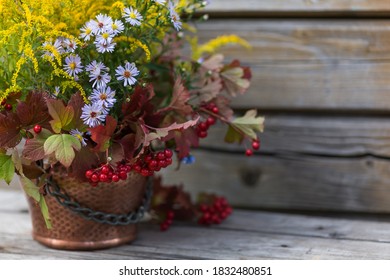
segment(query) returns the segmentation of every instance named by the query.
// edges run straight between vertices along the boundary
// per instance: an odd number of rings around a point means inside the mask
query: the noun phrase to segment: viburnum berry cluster
[[[166,150],[155,152],[150,152],[142,158],[138,159],[135,163],[131,164],[127,163],[124,161],[118,162],[116,166],[109,164],[111,163],[102,164],[97,168],[86,170],[85,175],[86,179],[88,179],[92,186],[96,187],[99,182],[106,183],[117,182],[121,180],[125,180],[128,178],[128,174],[132,171],[136,172],[140,174],[145,177],[153,176],[155,172],[159,171],[163,168],[165,168],[172,164],[173,160],[172,161],[173,154],[172,150],[168,149],[164,149]]]
[[[173,210],[169,210],[167,213],[166,217],[164,221],[160,223],[160,229],[161,231],[165,231],[169,229],[169,228],[173,222],[173,220],[175,216],[175,214]]]
[[[154,175],[154,173],[159,171],[163,168],[165,168],[171,165],[173,161],[172,159],[173,155],[173,154],[172,150],[168,149],[164,149],[166,150],[155,152],[150,152],[143,157],[144,158],[140,158],[132,165],[132,169],[136,172],[140,174],[145,177],[152,176]]]
[[[11,104],[7,103],[8,102],[4,99],[1,103],[1,108],[7,111],[12,111],[13,107]]]
[[[246,156],[248,156],[248,157],[253,155],[255,149],[255,151],[256,151],[260,149],[260,139],[256,138],[258,139],[252,140],[251,146],[252,146],[251,148],[247,148],[245,152]]]
[[[216,124],[217,119],[213,115],[208,115],[204,120],[204,121],[199,122],[197,126],[196,127],[197,136],[200,138],[205,138],[208,136],[208,132],[209,128],[215,124]],[[212,114],[218,115],[219,111],[218,107],[212,102],[210,102],[210,103],[202,105],[201,107],[208,111]]]
[[[215,197],[213,203],[209,204],[204,203],[200,204],[198,208],[200,213],[201,213],[199,218],[198,219],[198,223],[202,225],[204,225],[219,224],[229,216],[232,212],[232,208],[224,197]]]
[[[103,164],[98,168],[94,169],[90,169],[85,172],[85,177],[88,179],[92,186],[97,186],[99,182],[101,182],[106,183],[117,182],[121,180],[125,180],[128,178],[128,174],[132,169],[130,165],[127,165],[123,163],[117,163],[116,167],[113,166],[108,163],[107,164]]]
[[[213,194],[203,193],[199,194],[196,202],[193,202],[189,193],[185,192],[181,186],[172,185],[170,186],[162,185],[161,177],[155,177],[153,181],[153,190],[154,196],[151,205],[151,209],[152,217],[158,222],[161,231],[165,231],[170,228],[174,220],[196,222],[200,225],[208,226],[220,224],[230,216],[233,210],[225,197]]]

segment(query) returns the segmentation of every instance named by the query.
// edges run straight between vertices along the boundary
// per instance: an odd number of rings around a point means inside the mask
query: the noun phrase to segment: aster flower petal
[[[118,81],[124,81],[124,86],[131,85],[135,84],[137,81],[134,77],[138,76],[139,74],[139,72],[135,64],[127,62],[125,65],[125,67],[121,66],[117,67],[116,72],[116,76]]]
[[[85,104],[83,108],[82,107],[82,112],[81,119],[85,122],[83,123],[87,125],[90,127],[94,127],[100,124],[105,120],[106,116],[101,105],[99,103],[95,102],[91,104]]]
[[[133,26],[140,26],[143,19],[142,15],[135,9],[132,7],[128,8],[125,8],[123,17],[124,17],[126,22]]]
[[[83,67],[81,62],[81,58],[77,55],[71,55],[67,57],[66,56],[65,61],[64,70],[71,76],[73,76],[76,80],[78,74],[83,71]]]
[[[112,89],[108,86],[109,87],[104,86],[93,90],[93,92],[91,96],[91,101],[95,103],[95,102],[101,105],[103,109],[103,110],[106,114],[110,111],[108,110],[113,107],[116,101],[115,96],[115,91],[111,90]]]
[[[78,139],[80,142],[82,146],[87,146],[86,138],[83,137],[83,133],[81,132],[77,129],[73,129],[70,131],[70,135],[71,135]]]
[[[175,8],[174,4],[170,1],[169,1],[168,5],[170,16],[171,21],[173,24],[175,29],[178,31],[182,29],[182,22],[180,21],[180,17],[176,11]]]

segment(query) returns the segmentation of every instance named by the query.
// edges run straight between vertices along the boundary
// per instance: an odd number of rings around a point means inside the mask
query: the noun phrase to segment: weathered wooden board
[[[260,135],[262,145],[260,152],[248,159],[244,154],[245,146],[223,144],[223,138],[226,128],[222,126],[216,126],[209,130],[209,137],[201,142],[202,149],[194,154],[198,160],[195,165],[182,167],[178,172],[171,169],[163,173],[167,183],[182,183],[194,193],[198,191],[211,191],[224,194],[236,205],[256,208],[261,207],[268,208],[373,212],[381,212],[390,213],[390,142],[390,123],[387,117],[371,117],[312,115],[279,115],[266,115],[266,128],[264,133]]]
[[[195,193],[202,191],[214,192],[225,195],[234,205],[257,208],[335,211],[382,212],[390,213],[390,164],[388,160],[367,156],[352,158],[339,158],[308,155],[297,153],[284,153],[272,155],[258,155],[247,158],[241,154],[230,154],[207,151],[198,151],[193,153],[198,160],[196,165],[182,167],[180,172],[166,171],[164,175],[165,183],[184,183],[186,188]]]
[[[91,252],[74,252],[53,250],[43,247],[31,239],[30,235],[31,225],[29,216],[26,210],[26,204],[18,203],[12,208],[12,202],[15,198],[15,193],[0,191],[0,197],[4,197],[4,206],[8,211],[0,210],[0,259],[388,259],[390,255],[390,247],[388,233],[390,229],[390,223],[382,221],[339,218],[330,218],[326,217],[236,210],[230,218],[222,225],[215,227],[205,228],[182,223],[176,224],[167,232],[161,233],[156,226],[142,225],[138,238],[134,243],[116,248]]]
[[[387,111],[390,103],[390,20],[355,20],[351,21],[341,20],[233,20],[214,20],[199,25],[200,31],[200,41],[204,42],[221,34],[238,34],[250,42],[253,47],[252,51],[248,51],[236,46],[226,47],[223,51],[226,55],[228,61],[232,58],[239,58],[243,63],[252,67],[253,71],[253,80],[252,85],[248,93],[234,101],[235,107],[246,108],[255,107],[267,109],[299,110],[303,109],[310,110],[350,110]]]
[[[228,16],[236,15],[237,16],[299,16],[314,16],[337,16],[373,16],[377,15],[388,16],[388,12],[390,11],[390,5],[389,1],[383,0],[297,0],[270,0],[266,1],[252,0],[239,1],[231,0],[213,0],[205,11],[213,15]]]
[[[362,157],[370,155],[381,158],[390,158],[390,122],[388,118],[377,116],[371,117],[357,116],[313,115],[281,114],[265,114],[265,129],[264,133],[260,134],[261,144],[261,153],[270,154],[285,154],[287,153],[346,158],[349,157]],[[225,125],[219,124],[209,129],[207,138],[201,140],[201,147],[222,152],[238,152],[243,154],[245,150],[245,145],[230,144],[224,143],[224,136],[227,130]],[[249,141],[246,146],[250,146]]]

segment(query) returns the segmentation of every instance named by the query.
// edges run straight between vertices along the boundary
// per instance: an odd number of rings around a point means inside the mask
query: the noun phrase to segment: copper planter
[[[136,238],[137,230],[137,224],[121,225],[112,225],[99,223],[85,218],[71,211],[62,205],[51,195],[46,195],[45,198],[47,203],[52,224],[52,229],[47,229],[39,207],[32,198],[28,198],[32,220],[33,230],[33,238],[39,242],[51,248],[70,250],[92,250],[106,248],[116,246],[130,242]],[[136,173],[130,172],[127,181],[122,181],[115,183],[101,183],[96,187],[91,187],[90,183],[80,182],[73,178],[67,177],[66,173],[62,173],[53,174],[53,181],[60,187],[63,192],[83,206],[102,212],[116,214],[122,214],[129,213],[136,210],[143,202],[146,182],[146,178]]]

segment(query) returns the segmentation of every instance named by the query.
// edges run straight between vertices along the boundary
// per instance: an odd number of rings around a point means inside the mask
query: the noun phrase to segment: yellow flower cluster
[[[0,0],[0,60],[3,56],[3,65],[0,65],[0,104],[11,92],[23,90],[34,87],[34,80],[32,73],[52,78],[59,77],[66,80],[60,85],[63,90],[70,87],[78,89],[87,102],[86,96],[81,86],[69,75],[62,68],[62,62],[64,58],[50,42],[61,36],[75,41],[79,47],[85,44],[77,39],[81,27],[88,21],[100,13],[107,14],[115,18],[120,18],[125,7],[132,6],[142,13],[144,18],[140,33],[149,28],[154,31],[154,39],[148,39],[132,38],[123,36],[115,39],[117,43],[123,42],[128,43],[128,52],[134,52],[138,49],[142,49],[146,57],[140,57],[138,62],[146,63],[150,61],[154,49],[158,47],[157,42],[163,40],[167,29],[172,27],[166,12],[162,12],[160,5],[151,0],[128,0],[124,1],[108,0],[27,0],[20,1],[10,0]],[[199,57],[202,53],[211,52],[223,45],[230,43],[238,43],[246,46],[247,42],[235,36],[223,36],[194,49],[194,57]],[[199,1],[189,0],[178,0],[177,11],[189,11],[201,5]],[[41,55],[46,52],[53,55]],[[43,42],[49,42],[49,44],[42,45]],[[50,71],[48,65],[52,65]]]
[[[222,35],[203,44],[199,46],[198,47],[198,43],[197,38],[194,38],[190,39],[190,41],[192,49],[192,58],[195,60],[199,59],[203,54],[208,53],[206,54],[211,54],[215,53],[218,49],[229,44],[236,44],[240,45],[249,49],[251,48],[250,44],[245,40],[235,35]]]
[[[146,61],[144,62],[149,62],[151,58],[151,53],[148,47],[139,40],[134,38],[123,36],[121,36],[116,38],[116,42],[125,42],[129,43],[128,52],[128,53],[132,53],[136,51],[137,48],[141,48],[144,52],[146,57]]]

